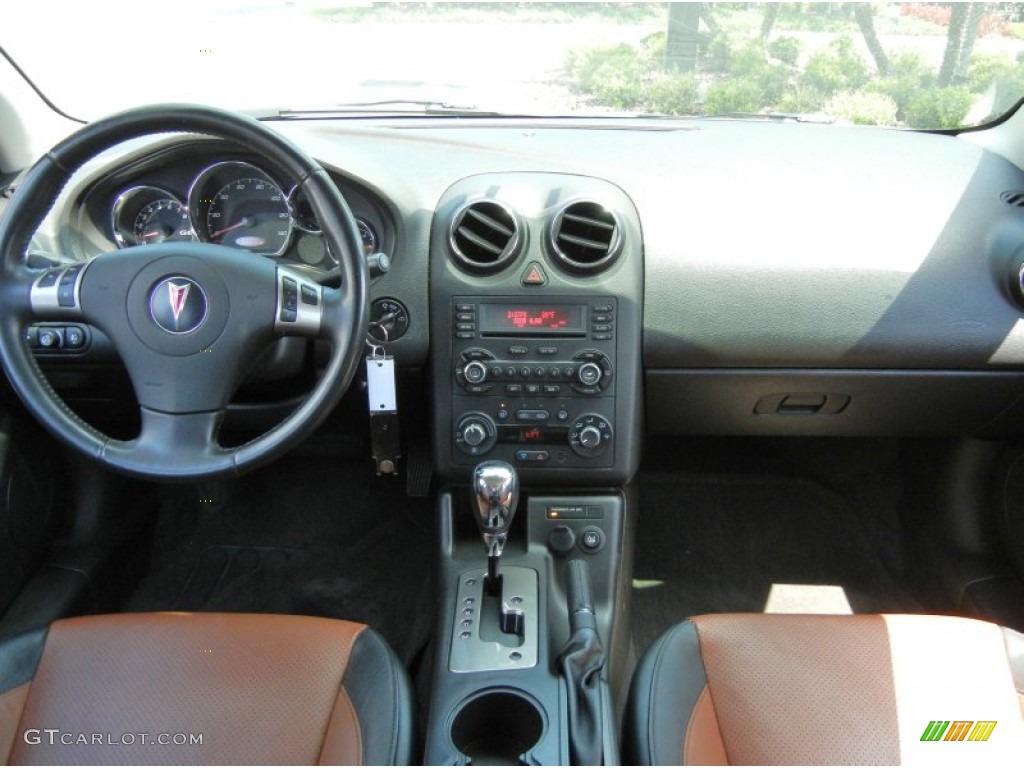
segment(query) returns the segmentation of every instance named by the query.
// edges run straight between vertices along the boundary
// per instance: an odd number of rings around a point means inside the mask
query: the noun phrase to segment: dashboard
[[[614,482],[632,475],[644,434],[999,436],[1024,434],[1024,218],[1022,169],[964,138],[868,128],[755,122],[600,119],[367,118],[351,120],[307,119],[272,123],[327,168],[358,219],[365,250],[387,254],[391,270],[375,272],[370,290],[376,311],[402,322],[386,340],[401,370],[420,378],[409,410],[430,413],[434,456],[442,473],[454,474],[482,455],[524,457],[527,472]],[[133,142],[85,169],[68,185],[33,249],[81,260],[118,247],[176,238],[220,242],[296,266],[324,283],[332,279],[333,260],[323,247],[316,222],[288,178],[246,149],[195,136],[162,136]],[[594,426],[608,450],[592,456],[578,444],[585,426]],[[580,366],[596,363],[596,384],[578,381]]]
[[[217,243],[321,273],[331,273],[338,263],[325,244],[318,221],[294,180],[268,165],[266,160],[238,150],[222,147],[212,151],[201,143],[160,152],[100,179],[82,196],[78,206],[78,220],[85,225],[70,244],[76,254],[87,258],[107,250],[175,241]],[[346,188],[346,198],[352,207],[365,255],[379,253],[393,241],[392,226],[380,204],[354,189]]]

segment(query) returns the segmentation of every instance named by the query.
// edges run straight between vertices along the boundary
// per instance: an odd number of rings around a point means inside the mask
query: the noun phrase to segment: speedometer
[[[292,235],[293,217],[288,201],[280,186],[264,171],[246,162],[230,161],[215,164],[205,169],[196,179],[189,194],[189,214],[197,234],[204,241],[221,244],[262,254],[278,256],[286,251]]]
[[[285,196],[274,183],[258,178],[240,178],[229,183],[215,193],[207,213],[207,230],[210,241],[261,253],[280,253],[286,248],[291,232],[291,216]]]

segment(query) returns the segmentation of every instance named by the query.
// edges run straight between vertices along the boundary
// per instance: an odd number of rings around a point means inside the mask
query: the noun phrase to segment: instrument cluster
[[[291,255],[303,263],[324,269],[334,268],[338,264],[327,247],[311,206],[298,186],[287,188],[263,168],[243,160],[228,160],[208,164],[192,179],[184,198],[162,187],[146,183],[125,188],[116,197],[110,209],[110,225],[114,241],[122,248],[179,240],[221,244],[258,254],[276,257]],[[358,228],[366,254],[377,252],[380,244],[376,230],[365,218],[357,217]]]

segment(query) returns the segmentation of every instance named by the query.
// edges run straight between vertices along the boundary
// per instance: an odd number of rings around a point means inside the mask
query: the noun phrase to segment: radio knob
[[[582,446],[587,449],[592,449],[596,448],[601,444],[602,438],[601,434],[598,428],[594,426],[585,426],[580,432],[579,437],[579,441]]]
[[[474,385],[483,383],[487,377],[488,372],[485,364],[477,360],[468,362],[463,369],[463,375],[467,383]]]
[[[577,372],[577,376],[580,383],[586,386],[594,386],[598,384],[602,378],[603,372],[601,368],[597,363],[591,362],[581,364]]]

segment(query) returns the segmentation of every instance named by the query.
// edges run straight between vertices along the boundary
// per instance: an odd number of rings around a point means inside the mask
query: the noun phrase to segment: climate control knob
[[[582,446],[587,449],[593,449],[599,447],[602,441],[602,437],[599,429],[592,425],[588,425],[581,430],[579,434],[579,441]]]
[[[496,442],[497,431],[494,421],[485,413],[473,412],[462,415],[457,422],[454,433],[455,444],[462,452],[472,456],[480,456],[490,451]]]
[[[588,362],[581,364],[577,372],[578,379],[581,384],[588,387],[597,385],[601,380],[603,372],[600,366],[594,362]]]
[[[466,382],[469,384],[474,385],[483,383],[487,377],[488,371],[486,365],[478,360],[474,360],[467,363],[464,367],[462,372]]]
[[[575,420],[569,429],[569,443],[572,450],[578,455],[585,458],[595,458],[604,454],[611,443],[613,436],[611,424],[606,418],[597,414],[584,414]]]

